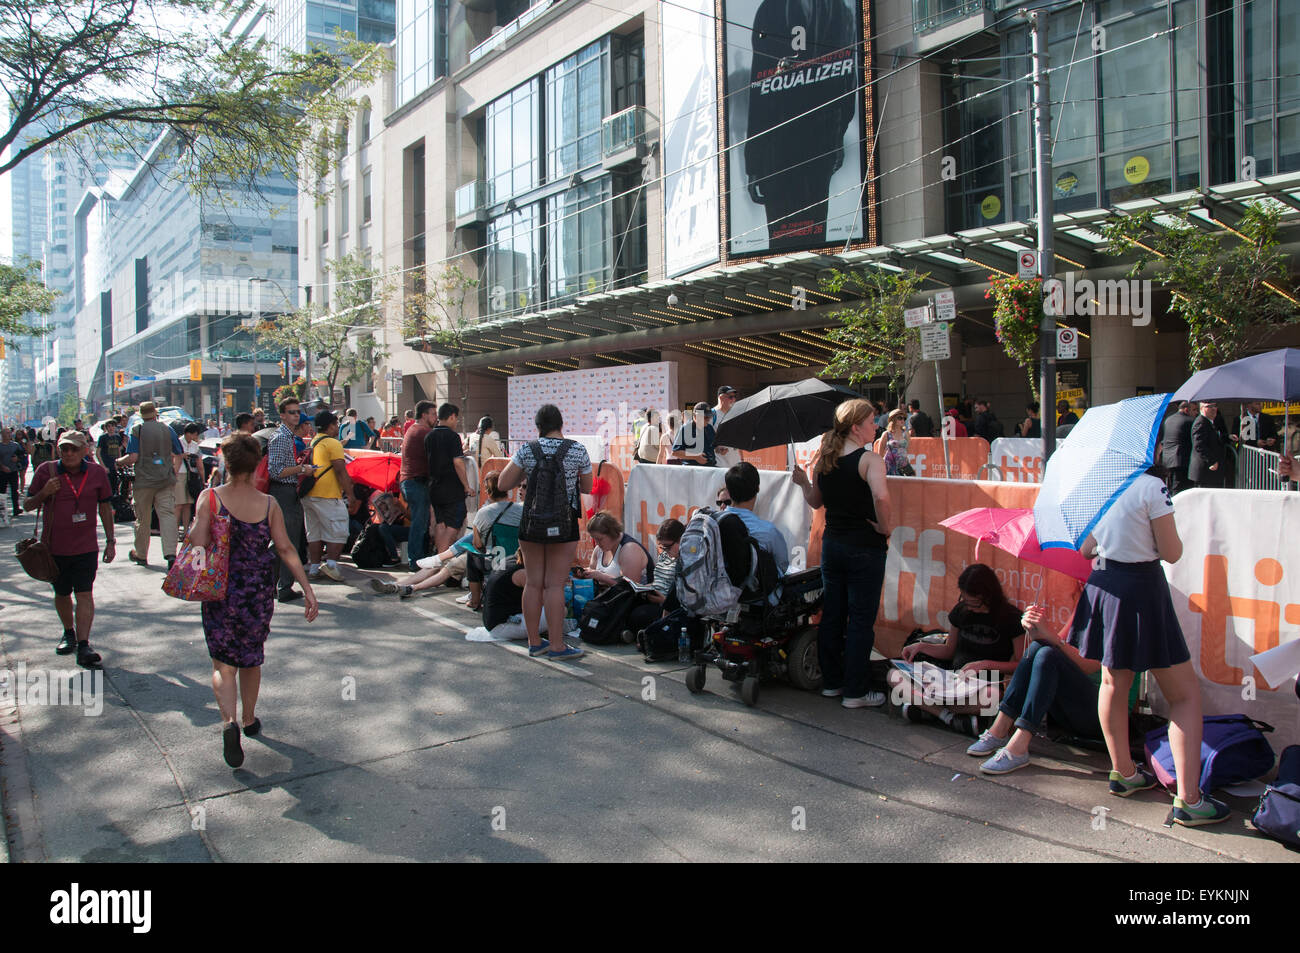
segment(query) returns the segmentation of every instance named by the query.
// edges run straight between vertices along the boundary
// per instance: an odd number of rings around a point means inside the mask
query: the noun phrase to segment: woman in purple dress
[[[209,546],[213,510],[229,517],[231,529],[228,584],[226,600],[202,602],[202,616],[206,640],[213,665],[213,688],[222,717],[224,758],[231,767],[239,767],[244,759],[240,738],[240,724],[246,736],[253,737],[262,730],[255,713],[266,641],[274,606],[275,586],[273,571],[275,560],[270,544],[301,586],[305,599],[305,619],[312,622],[318,613],[318,604],[294,547],[286,533],[283,516],[278,504],[269,496],[256,490],[251,480],[262,455],[257,440],[239,432],[225,439],[220,447],[227,474],[224,486],[201,493],[189,539],[193,545]],[[237,720],[237,697],[242,700],[243,721]]]

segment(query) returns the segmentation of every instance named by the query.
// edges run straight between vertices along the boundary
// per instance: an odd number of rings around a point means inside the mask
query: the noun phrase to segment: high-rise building
[[[344,0],[325,2],[318,0],[270,0],[264,6],[266,17],[265,35],[272,48],[306,52],[314,48],[333,49],[339,33],[350,34],[362,42],[384,44],[394,40],[396,15],[395,0]]]

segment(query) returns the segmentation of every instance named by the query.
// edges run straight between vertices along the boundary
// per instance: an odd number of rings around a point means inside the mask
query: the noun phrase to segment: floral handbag
[[[226,598],[228,586],[231,528],[229,516],[219,506],[213,508],[211,519],[211,546],[205,547],[192,544],[187,537],[167,574],[162,587],[165,594],[185,601],[220,601]]]

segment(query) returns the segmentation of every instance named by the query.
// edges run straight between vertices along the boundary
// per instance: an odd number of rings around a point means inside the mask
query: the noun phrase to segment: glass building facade
[[[314,48],[334,49],[338,32],[349,34],[364,42],[387,43],[394,39],[396,31],[396,5],[394,0],[271,0],[266,36],[273,49],[285,49],[301,52]]]
[[[487,105],[482,118],[482,174],[489,213],[485,236],[483,313],[489,317],[558,305],[584,295],[644,280],[647,269],[644,202],[640,170],[606,170],[602,164],[601,122],[619,108],[644,104],[644,39],[640,32],[626,37],[607,36],[579,50]]]
[[[1283,0],[1091,0],[1049,19],[1052,108],[1054,198],[1058,212],[1104,207],[1125,201],[1300,169],[1300,4]],[[1002,33],[994,46],[963,51],[961,74],[945,82],[945,136],[958,173],[945,189],[948,231],[1029,219],[1033,213],[1032,91],[1028,81],[1017,81],[1031,72],[1029,29],[1021,27]]]

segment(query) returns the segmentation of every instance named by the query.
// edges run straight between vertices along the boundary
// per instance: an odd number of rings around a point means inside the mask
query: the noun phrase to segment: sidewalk
[[[455,604],[453,590],[403,602],[361,589],[372,575],[346,567],[347,583],[318,586],[322,616],[309,627],[298,606],[276,606],[260,707],[265,738],[245,741],[246,763],[234,772],[224,764],[198,607],[161,596],[162,570],[118,562],[100,569],[93,643],[106,660],[104,710],[99,717],[48,705],[20,709],[28,803],[4,803],[7,814],[36,819],[14,836],[13,860],[232,861],[295,860],[661,860],[1296,861],[1300,856],[1250,831],[1243,801],[1226,824],[1198,831],[1162,827],[1171,800],[1155,791],[1126,800],[1107,796],[1101,758],[1035,742],[1033,767],[998,779],[977,776],[978,761],[963,754],[970,739],[873,710],[845,711],[836,702],[778,684],[766,685],[758,708],[746,709],[732,687],[711,671],[704,695],[690,695],[678,664],[646,665],[630,646],[596,649],[577,664],[529,660],[520,645],[465,642],[478,617]],[[0,559],[6,626],[0,636],[0,666],[66,670],[68,662],[52,653],[59,632],[46,586],[33,582],[7,554]],[[22,789],[6,749],[0,790]]]

